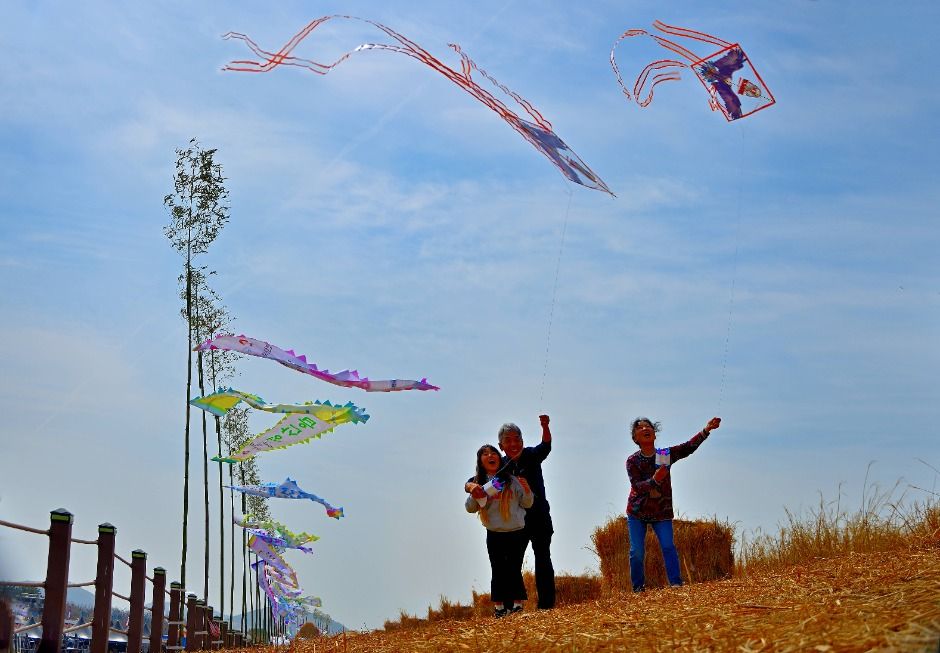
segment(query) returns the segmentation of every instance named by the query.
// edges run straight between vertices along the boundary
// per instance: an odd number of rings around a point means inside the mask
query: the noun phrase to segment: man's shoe
[[[494,618],[500,618],[505,616],[510,612],[504,607],[494,608]]]
[[[509,609],[509,613],[516,613],[523,612],[523,606],[519,605],[518,606],[514,606]]]

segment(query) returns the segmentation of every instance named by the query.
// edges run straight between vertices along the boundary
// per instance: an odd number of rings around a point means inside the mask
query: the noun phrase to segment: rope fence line
[[[130,598],[112,590],[111,595],[120,598],[130,603]]]
[[[13,630],[14,634],[19,634],[31,630],[42,627],[42,623],[37,623],[26,626]]]
[[[72,588],[85,587],[94,586],[97,582],[94,580],[82,583],[71,583],[67,584],[67,587]]]
[[[49,530],[38,529],[31,527],[10,522],[4,520],[0,520],[0,526],[6,526],[6,527],[25,531],[43,535],[49,535]]]
[[[0,587],[18,587],[44,587],[46,583],[38,581],[0,581]]]
[[[76,538],[71,538],[71,542],[74,543],[90,545],[97,545],[99,540],[88,540]]]
[[[68,633],[73,632],[92,625],[92,621],[87,623],[81,624],[70,627],[63,630],[63,633]]]
[[[114,556],[116,559],[124,563],[128,568],[132,568],[132,563],[128,561],[119,555],[119,554],[115,553]]]

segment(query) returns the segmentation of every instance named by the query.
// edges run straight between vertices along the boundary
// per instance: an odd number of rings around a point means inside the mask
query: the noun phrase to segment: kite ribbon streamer
[[[273,360],[287,367],[342,387],[355,387],[370,392],[385,392],[409,390],[438,390],[438,387],[428,384],[425,377],[419,381],[394,379],[390,380],[372,380],[359,376],[358,372],[346,370],[338,373],[331,373],[327,370],[322,370],[312,363],[308,363],[305,355],[298,356],[293,350],[284,350],[264,341],[242,335],[219,335],[196,347],[197,351],[216,349],[231,351]]]
[[[375,49],[400,53],[417,60],[441,74],[496,113],[525,139],[552,162],[566,178],[585,187],[613,194],[607,186],[552,130],[552,125],[527,101],[501,84],[480,68],[455,44],[450,45],[461,57],[461,72],[449,67],[414,42],[388,27],[371,20],[342,15],[331,15],[315,19],[294,36],[276,53],[265,51],[246,35],[231,31],[222,38],[242,40],[261,61],[237,60],[229,63],[223,70],[246,72],[267,72],[280,65],[300,67],[324,76],[356,52]],[[399,45],[371,43],[362,44],[330,63],[324,63],[292,56],[292,51],[321,24],[332,19],[344,19],[365,22],[377,28],[396,41]],[[515,101],[532,120],[525,120],[512,110],[502,101],[474,81],[471,74],[475,70]]]

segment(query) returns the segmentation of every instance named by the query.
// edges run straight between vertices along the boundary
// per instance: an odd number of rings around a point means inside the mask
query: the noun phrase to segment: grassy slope
[[[498,620],[492,618],[434,623],[412,630],[340,636],[317,642],[317,651],[344,650],[353,653],[405,651],[541,652],[652,651],[867,651],[872,650],[937,651],[940,644],[940,549],[932,546],[883,553],[851,554],[717,582],[626,595],[544,612],[526,613]],[[313,641],[297,645],[296,653],[314,653]]]

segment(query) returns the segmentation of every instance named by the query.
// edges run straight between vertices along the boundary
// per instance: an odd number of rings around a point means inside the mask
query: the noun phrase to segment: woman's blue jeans
[[[645,543],[647,526],[652,526],[659,542],[663,557],[668,581],[672,586],[682,585],[678,556],[673,539],[673,520],[657,521],[646,521],[638,519],[632,516],[627,516],[630,544],[630,566],[633,591],[638,592],[643,590],[645,585]]]

